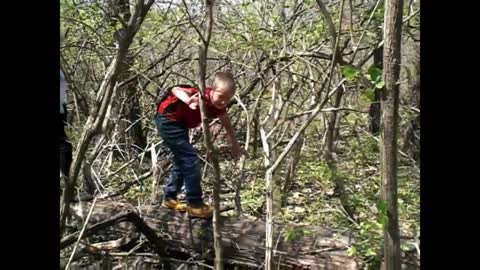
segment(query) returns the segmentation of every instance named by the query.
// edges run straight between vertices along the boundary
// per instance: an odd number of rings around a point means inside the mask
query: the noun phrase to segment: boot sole
[[[188,212],[187,211],[187,215],[190,217],[197,218],[210,219],[213,217],[213,213],[211,216],[202,216],[194,214],[192,214]]]
[[[199,216],[188,214],[189,219],[190,218],[194,218],[207,219],[212,219],[213,217],[213,215],[208,217],[200,216]]]
[[[186,212],[186,209],[180,209],[172,208],[168,206],[162,204],[161,207],[167,209],[175,211],[182,212],[182,213]]]

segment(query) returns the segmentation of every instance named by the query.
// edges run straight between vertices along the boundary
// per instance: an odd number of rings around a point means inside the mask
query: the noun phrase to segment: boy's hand
[[[189,99],[185,102],[192,110],[196,110],[198,106],[198,101],[199,95],[197,94],[199,93],[195,94],[189,97]]]

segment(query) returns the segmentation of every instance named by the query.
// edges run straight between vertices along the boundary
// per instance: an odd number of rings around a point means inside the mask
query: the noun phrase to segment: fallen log
[[[152,204],[137,208],[129,204],[110,201],[97,201],[84,235],[91,236],[99,233],[108,226],[124,235],[128,233],[142,232],[160,257],[174,258],[174,254],[182,253],[194,258],[213,259],[213,244],[212,221],[206,219],[190,218],[185,214],[163,208],[158,204]],[[274,260],[276,267],[289,269],[301,267],[303,269],[358,269],[355,260],[347,255],[348,244],[348,238],[335,233],[331,230],[317,226],[305,226],[282,224],[275,224]],[[221,222],[225,263],[234,265],[263,268],[265,237],[265,222],[261,220],[254,220],[246,218],[222,217]],[[80,226],[89,208],[89,203],[78,204],[72,205],[74,219]],[[64,248],[74,243],[78,237],[77,233],[62,238],[60,246]]]

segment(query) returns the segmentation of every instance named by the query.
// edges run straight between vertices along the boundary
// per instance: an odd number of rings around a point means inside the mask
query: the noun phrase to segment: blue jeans
[[[164,199],[175,199],[183,184],[185,184],[186,196],[187,205],[198,205],[203,203],[201,185],[200,186],[201,174],[200,162],[196,152],[193,148],[189,141],[188,129],[182,123],[171,120],[160,114],[156,114],[155,121],[158,133],[163,138],[163,144],[172,152],[173,156],[172,165],[168,179],[164,189]]]

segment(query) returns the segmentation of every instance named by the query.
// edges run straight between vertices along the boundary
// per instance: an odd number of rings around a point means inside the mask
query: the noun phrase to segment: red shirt
[[[164,101],[159,104],[158,112],[164,115],[168,118],[172,120],[177,121],[184,123],[187,128],[194,128],[199,126],[201,122],[201,112],[198,106],[196,110],[192,110],[188,105],[181,101],[174,95],[171,92]],[[207,87],[204,94],[205,98],[205,102],[207,113],[207,117],[211,119],[219,117],[226,113],[226,108],[220,109],[213,106],[210,97],[211,87]],[[182,88],[188,91],[193,95],[197,93],[199,89],[193,88]],[[164,110],[168,107],[167,113]]]

